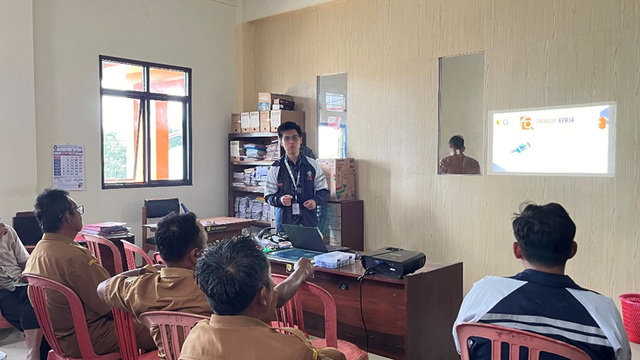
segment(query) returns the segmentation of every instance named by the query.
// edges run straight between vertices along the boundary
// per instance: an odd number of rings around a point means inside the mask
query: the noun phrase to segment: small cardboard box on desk
[[[354,158],[348,158],[346,159],[318,159],[318,163],[322,169],[325,175],[330,193],[330,201],[356,200],[356,167]]]

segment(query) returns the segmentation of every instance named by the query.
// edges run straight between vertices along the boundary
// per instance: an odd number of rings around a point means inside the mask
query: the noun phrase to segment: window
[[[104,56],[100,56],[102,159],[102,189],[116,188],[191,185],[192,181],[191,126],[191,69]]]

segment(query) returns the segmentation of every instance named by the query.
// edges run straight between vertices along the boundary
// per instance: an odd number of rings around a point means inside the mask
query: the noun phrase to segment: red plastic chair
[[[86,241],[87,247],[91,252],[97,259],[100,264],[103,265],[101,253],[99,245],[103,245],[107,247],[111,250],[116,274],[122,273],[124,271],[123,268],[122,259],[120,251],[114,243],[102,237],[98,236],[91,235],[84,234],[76,236],[75,241]]]
[[[337,313],[335,301],[329,292],[317,285],[305,281],[300,287],[294,298],[282,307],[276,310],[278,320],[271,324],[280,327],[294,327],[304,332],[303,306],[299,292],[307,292],[319,297],[322,302],[324,307],[325,329],[325,338],[321,339],[311,340],[312,345],[316,348],[329,347],[334,347],[343,353],[348,360],[368,360],[369,358],[366,352],[350,342],[337,339]],[[277,274],[272,274],[273,280],[277,284],[285,280],[288,277]]]
[[[182,346],[189,333],[196,323],[204,319],[208,319],[208,317],[204,316],[181,312],[163,311],[154,311],[143,313],[139,318],[147,327],[158,326],[160,331],[166,360],[178,360],[180,356]],[[173,339],[178,339],[178,341],[173,341]]]
[[[134,324],[133,319],[133,315],[129,312],[121,310],[116,308],[112,308],[112,312],[114,319],[118,340],[121,355],[123,360],[150,360],[159,359],[157,350],[142,354],[140,355],[136,340]]]
[[[158,264],[165,265],[165,263],[161,256],[159,252],[154,252],[153,255],[153,260],[155,264]]]
[[[55,281],[40,276],[28,274],[23,274],[29,283],[29,295],[38,321],[45,337],[52,349],[49,353],[48,360],[69,360],[73,359],[64,354],[53,329],[49,314],[49,311],[46,303],[45,290],[51,290],[59,292],[65,297],[69,304],[76,335],[81,355],[81,359],[110,360],[122,359],[120,353],[112,353],[104,355],[96,355],[93,349],[91,340],[88,329],[83,305],[76,293],[66,286]]]
[[[544,336],[520,330],[482,323],[461,323],[456,328],[458,343],[460,344],[461,360],[469,360],[469,349],[467,345],[470,337],[479,337],[491,340],[492,344],[492,360],[501,360],[501,343],[508,343],[510,346],[510,359],[519,359],[520,348],[525,347],[529,349],[529,360],[538,360],[541,352],[559,355],[572,360],[590,360],[589,355],[582,350],[572,345]]]
[[[146,264],[144,265],[153,265],[154,263],[147,253],[141,248],[132,243],[122,239],[120,240],[123,245],[127,262],[127,270],[132,270],[137,268],[135,258],[136,253],[140,255]]]
[[[0,313],[0,329],[6,329],[11,328],[13,327]]]

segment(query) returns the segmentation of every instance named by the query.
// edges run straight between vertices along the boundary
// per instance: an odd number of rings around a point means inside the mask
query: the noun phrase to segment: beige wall
[[[366,250],[392,245],[425,252],[429,261],[444,262],[464,261],[465,292],[473,282],[488,274],[509,275],[522,269],[511,253],[510,218],[522,200],[561,202],[577,223],[578,254],[567,270],[580,284],[612,297],[624,292],[640,291],[640,190],[640,122],[639,64],[640,18],[638,0],[542,0],[538,1],[510,0],[379,0],[356,0],[334,3],[252,22],[253,52],[245,66],[253,68],[254,76],[243,78],[240,87],[288,93],[306,98],[305,107],[315,108],[315,81],[318,74],[347,72],[349,80],[349,155],[358,159],[358,193],[365,202]],[[616,177],[612,178],[521,176],[437,176],[437,133],[438,57],[484,51],[486,56],[485,111],[608,101],[618,101]],[[315,114],[307,111],[307,126],[315,126]]]
[[[31,210],[36,191],[36,127],[34,95],[34,74],[32,0],[0,0],[0,168],[0,216],[4,222],[11,224],[11,218],[16,212]]]
[[[86,191],[72,192],[72,197],[86,208],[85,223],[109,220],[128,222],[140,242],[141,209],[144,198],[178,197],[193,211],[203,217],[226,214],[226,193],[227,139],[229,114],[235,109],[236,80],[235,55],[235,6],[210,1],[174,0],[121,0],[99,1],[71,0],[35,0],[33,14],[34,32],[36,116],[37,130],[37,188],[40,190],[51,185],[51,145],[55,143],[85,144],[86,173],[85,177]],[[193,186],[134,189],[101,190],[101,172],[98,59],[100,54],[188,67],[193,69]]]

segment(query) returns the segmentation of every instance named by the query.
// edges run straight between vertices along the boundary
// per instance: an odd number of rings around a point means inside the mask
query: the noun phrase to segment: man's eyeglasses
[[[296,135],[295,135],[291,137],[283,137],[283,141],[286,142],[291,142],[289,141],[297,142],[300,138],[300,136]]]
[[[83,215],[84,213],[84,206],[82,205],[80,205],[74,208],[70,208],[65,211],[61,214],[60,213],[59,218],[61,218],[68,212],[72,210],[76,210],[80,215]]]

